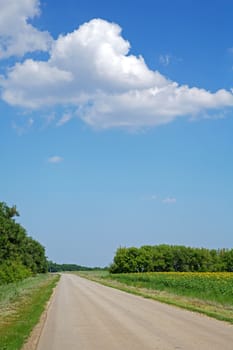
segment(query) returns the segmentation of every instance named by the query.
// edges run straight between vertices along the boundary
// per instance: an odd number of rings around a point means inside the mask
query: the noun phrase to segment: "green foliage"
[[[113,263],[110,267],[110,273],[149,272],[167,272],[171,271],[180,272],[209,272],[226,271],[230,272],[233,271],[233,250],[222,249],[218,250],[202,248],[193,248],[189,247],[163,244],[164,245],[150,246],[142,246],[141,248],[131,247],[128,248],[124,247],[120,247],[116,252]]]
[[[48,261],[48,271],[51,272],[55,272],[72,271],[86,271],[101,270],[101,269],[96,267],[94,268],[84,266],[73,264],[58,264],[51,261]]]
[[[0,202],[0,284],[7,283],[19,280],[29,276],[32,274],[43,273],[47,271],[47,261],[44,248],[40,243],[28,236],[26,231],[20,224],[15,222],[14,216],[20,216],[15,206],[9,208],[4,202]]]
[[[34,274],[39,273],[43,273],[47,272],[48,268],[48,263],[45,254],[45,250],[43,246],[37,241],[31,238],[32,237],[27,237],[27,239],[24,245],[24,254],[22,260],[25,265],[26,266],[30,268],[30,269]]]
[[[4,284],[18,281],[30,276],[32,274],[30,270],[24,265],[20,262],[8,260],[5,261],[5,262],[0,265],[0,285]]]
[[[7,206],[6,203],[2,202],[0,202],[0,216],[2,216],[6,218],[11,218],[15,216],[19,216],[19,214],[16,208],[16,206],[10,207]]]
[[[155,290],[165,291],[185,296],[189,296],[205,300],[216,302],[233,306],[233,274],[226,272],[198,272],[200,273],[192,272],[157,272],[153,273],[135,273],[107,275],[106,278],[111,280],[115,280],[130,286]]]

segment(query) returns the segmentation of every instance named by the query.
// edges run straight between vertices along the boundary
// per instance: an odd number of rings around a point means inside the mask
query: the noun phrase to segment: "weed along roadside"
[[[38,323],[42,314],[45,309],[48,302],[58,281],[60,276],[56,274],[42,274],[37,276],[25,279],[21,281],[5,285],[0,286],[0,328],[1,350],[20,350],[27,341],[33,329]],[[29,350],[33,350],[32,346]]]
[[[91,272],[78,272],[80,276],[110,287],[119,289],[126,292],[138,295],[189,310],[201,313],[219,320],[226,321],[233,324],[233,273],[220,272],[216,273],[194,273],[186,272],[182,273],[178,272],[140,273],[111,274],[105,271],[95,271]]]

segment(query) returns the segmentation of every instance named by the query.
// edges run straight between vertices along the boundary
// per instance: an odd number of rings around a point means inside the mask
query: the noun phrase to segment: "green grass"
[[[22,281],[6,285],[0,286],[0,350],[19,350],[27,339],[33,327],[37,324],[46,304],[50,297],[59,277],[58,275],[44,274],[29,278]]]
[[[143,296],[144,297],[154,299],[159,301],[202,313],[220,320],[224,320],[233,323],[233,273],[146,273],[112,274],[103,274],[101,271],[90,274],[81,273],[82,276],[111,287],[120,289],[127,292]]]
[[[123,274],[111,275],[111,278],[127,285],[142,288],[146,288],[152,290],[156,290],[165,291],[188,297],[198,298],[202,300],[216,302],[225,305],[233,306],[233,273],[194,273],[186,272],[184,273],[149,273],[127,274]]]

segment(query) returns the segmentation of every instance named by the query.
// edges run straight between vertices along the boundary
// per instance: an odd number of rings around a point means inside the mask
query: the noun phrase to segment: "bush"
[[[27,268],[20,262],[8,260],[5,261],[5,262],[0,265],[0,285],[8,283],[10,283],[18,281],[28,277],[32,275],[31,271]]]

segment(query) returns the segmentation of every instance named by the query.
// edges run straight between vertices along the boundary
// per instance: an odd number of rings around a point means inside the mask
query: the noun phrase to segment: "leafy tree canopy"
[[[110,273],[147,272],[190,271],[194,272],[197,271],[201,272],[202,271],[233,271],[233,249],[230,250],[226,249],[211,250],[204,248],[195,248],[183,246],[161,244],[163,245],[147,246],[143,246],[139,248],[133,247],[125,248],[127,247],[121,247],[117,249],[112,265],[110,267]]]
[[[16,206],[9,207],[6,203],[0,201],[0,279],[0,284],[13,281],[37,273],[43,273],[47,271],[47,261],[44,247],[39,242],[28,236],[26,231],[20,224],[15,221],[14,217],[19,215]]]

